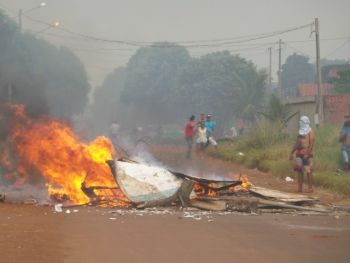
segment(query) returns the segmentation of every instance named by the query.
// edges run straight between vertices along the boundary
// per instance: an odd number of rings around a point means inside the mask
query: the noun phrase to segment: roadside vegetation
[[[294,137],[281,131],[280,122],[259,121],[251,130],[249,135],[243,136],[233,141],[225,141],[220,143],[217,150],[213,148],[209,149],[208,153],[212,156],[244,165],[250,168],[256,168],[262,171],[271,173],[273,175],[283,179],[288,176],[296,179],[296,175],[293,169],[293,163],[288,157],[294,142]],[[315,185],[325,188],[342,195],[350,196],[350,174],[336,174],[337,168],[341,167],[341,161],[340,146],[338,140],[339,127],[331,126],[327,126],[316,130],[316,138],[314,159],[315,169],[314,173],[315,177]]]

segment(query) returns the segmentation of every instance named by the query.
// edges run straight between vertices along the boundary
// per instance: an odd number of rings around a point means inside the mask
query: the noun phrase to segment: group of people
[[[214,138],[213,134],[216,127],[216,122],[212,120],[212,114],[204,115],[206,114],[201,114],[199,119],[200,120],[196,121],[196,116],[192,115],[187,123],[186,123],[184,131],[184,135],[187,145],[187,149],[186,158],[191,158],[192,149],[194,140],[196,143],[196,148],[197,152],[203,151],[206,148],[211,144],[217,148],[217,143]]]
[[[302,116],[299,121],[299,126],[298,135],[295,143],[290,153],[290,159],[295,160],[294,165],[294,169],[298,174],[297,183],[298,181],[298,192],[302,192],[304,176],[304,172],[307,174],[308,188],[308,192],[313,192],[314,177],[313,176],[313,151],[315,139],[315,135],[310,125],[310,119],[306,116]],[[343,169],[342,172],[349,172],[350,168],[349,166],[350,156],[350,114],[346,114],[344,117],[345,120],[339,135],[339,141],[341,144],[341,149],[343,165]]]

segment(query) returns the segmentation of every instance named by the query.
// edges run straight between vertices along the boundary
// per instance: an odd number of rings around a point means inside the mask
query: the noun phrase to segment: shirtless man
[[[304,172],[308,173],[307,174],[308,184],[308,191],[313,193],[313,180],[314,182],[313,175],[313,149],[315,138],[315,136],[310,126],[310,119],[306,116],[302,116],[299,121],[299,129],[297,138],[295,143],[290,154],[290,160],[293,160],[293,156],[295,152],[295,162],[294,169],[298,174],[298,192],[302,192],[303,181],[304,177]]]

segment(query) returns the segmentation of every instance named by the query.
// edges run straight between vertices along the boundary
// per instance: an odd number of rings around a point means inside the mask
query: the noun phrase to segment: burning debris
[[[44,189],[53,203],[64,203],[64,207],[70,207],[82,205],[109,206],[128,208],[141,208],[167,206],[195,207],[199,209],[218,211],[234,211],[254,213],[261,209],[265,209],[273,207],[321,212],[325,209],[311,208],[303,206],[315,203],[315,199],[305,198],[305,196],[293,196],[252,187],[246,177],[241,176],[236,180],[212,180],[194,177],[159,167],[147,165],[117,156],[112,144],[108,138],[99,137],[88,144],[82,143],[76,136],[68,125],[52,118],[31,119],[26,114],[22,105],[7,105],[0,107],[0,120],[2,128],[0,132],[2,139],[0,143],[0,192],[9,189],[20,191],[25,185],[30,185],[38,189]],[[4,201],[5,195],[0,193],[0,201]],[[35,192],[33,192],[31,199],[35,199]]]
[[[111,191],[118,199],[127,200],[116,184],[105,161],[113,157],[113,147],[108,138],[100,137],[88,144],[82,143],[74,134],[69,125],[52,118],[31,119],[25,114],[24,107],[20,105],[7,105],[1,107],[1,127],[10,127],[6,130],[1,131],[4,138],[1,143],[0,165],[3,169],[0,183],[8,188],[20,190],[23,185],[31,185],[45,189],[54,200],[65,200],[75,204],[85,204],[91,201],[83,190],[94,192],[97,197]],[[107,189],[98,188],[94,186],[103,186]]]

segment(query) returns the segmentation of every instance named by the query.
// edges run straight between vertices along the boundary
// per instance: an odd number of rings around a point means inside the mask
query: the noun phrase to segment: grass
[[[264,172],[268,172],[275,176],[283,178],[296,175],[292,168],[292,162],[288,159],[295,137],[283,133],[278,125],[265,122],[261,122],[256,125],[250,134],[234,142],[223,142],[219,144],[218,150],[213,149],[209,149],[209,154],[218,158],[242,164],[250,168],[256,168]],[[341,167],[341,161],[340,146],[338,141],[339,127],[331,126],[327,126],[316,130],[316,135],[314,159],[314,165],[315,185],[328,189],[339,194],[350,196],[350,175],[336,175],[337,168]]]

